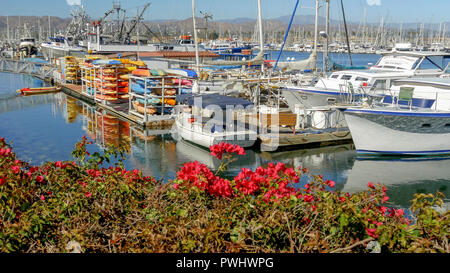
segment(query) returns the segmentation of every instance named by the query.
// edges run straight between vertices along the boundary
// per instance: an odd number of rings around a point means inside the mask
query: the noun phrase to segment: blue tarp
[[[194,94],[184,94],[176,96],[176,101],[183,104],[187,104],[192,106],[197,103],[201,100],[201,108],[205,108],[210,105],[218,105],[221,109],[225,109],[229,106],[242,106],[245,108],[248,106],[253,106],[253,103],[247,100],[239,98],[234,97],[215,94],[198,95]]]
[[[186,73],[188,77],[192,77],[195,78],[197,77],[197,73],[193,70],[183,69],[174,68],[171,70],[177,70],[182,71]]]
[[[30,62],[42,64],[48,64],[48,62],[46,60],[38,58],[24,58],[23,60],[27,62]]]
[[[117,60],[105,60],[99,59],[101,60],[94,60],[92,63],[92,64],[97,65],[118,65],[122,64],[122,62]]]

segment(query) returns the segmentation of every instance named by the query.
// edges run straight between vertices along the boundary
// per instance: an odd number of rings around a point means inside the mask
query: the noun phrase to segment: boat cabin
[[[393,80],[409,77],[405,72],[391,72],[371,70],[349,70],[347,71],[340,71],[334,72],[327,78],[319,79],[315,85],[315,88],[327,90],[347,90],[350,83],[354,89],[364,89],[365,93],[369,92],[374,93],[382,93],[390,87]]]
[[[370,68],[370,70],[385,71],[407,71],[411,73],[411,76],[420,75],[425,76],[442,74],[447,68],[450,62],[450,53],[426,52],[413,52],[405,51],[399,52],[393,51],[382,53],[382,56],[375,65]]]

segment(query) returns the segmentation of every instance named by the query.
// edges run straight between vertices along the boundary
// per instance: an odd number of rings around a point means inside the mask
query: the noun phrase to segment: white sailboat
[[[249,126],[234,119],[235,109],[238,111],[252,110],[253,103],[246,100],[232,97],[214,94],[203,95],[201,94],[186,94],[177,96],[177,101],[179,104],[176,109],[175,129],[179,139],[183,139],[201,146],[208,148],[211,146],[224,142],[240,146],[244,148],[253,146],[257,138],[257,133],[256,128],[250,128]]]

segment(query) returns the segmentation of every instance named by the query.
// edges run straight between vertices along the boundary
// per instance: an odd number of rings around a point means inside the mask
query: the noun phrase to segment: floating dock
[[[146,122],[142,121],[140,118],[133,115],[128,112],[129,108],[129,102],[126,102],[118,104],[107,104],[99,103],[92,97],[88,96],[82,92],[82,86],[73,84],[61,84],[62,91],[67,94],[91,105],[102,109],[120,118],[140,127],[144,129],[152,129],[161,130],[165,132],[167,128],[171,128],[174,122],[173,116],[167,116],[162,117],[158,120]]]

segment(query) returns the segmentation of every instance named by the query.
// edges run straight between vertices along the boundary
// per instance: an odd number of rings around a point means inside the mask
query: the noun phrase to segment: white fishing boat
[[[338,102],[352,102],[366,96],[372,96],[389,95],[388,91],[391,85],[394,80],[416,77],[425,77],[429,78],[439,76],[444,74],[450,61],[450,53],[422,52],[402,52],[396,51],[394,52],[384,53],[376,65],[364,70],[345,70],[332,73],[327,77],[318,79],[313,85],[307,86],[292,84],[286,84],[282,89],[282,94],[285,98],[291,110],[295,109],[296,105],[300,105],[309,108],[316,106],[321,106]]]
[[[351,133],[357,152],[361,154],[384,154],[407,155],[433,155],[450,154],[450,142],[448,141],[450,137],[450,111],[445,111],[433,110],[429,108],[418,108],[410,106],[403,106],[395,104],[390,104],[382,106],[363,107],[357,108],[348,108],[343,111],[345,119]]]
[[[84,57],[88,53],[87,49],[80,46],[74,45],[71,37],[58,36],[56,37],[49,37],[50,41],[46,42],[40,44],[40,49],[46,60],[68,56],[75,56]]]
[[[203,95],[199,94],[185,94],[176,96],[179,104],[176,109],[176,119],[175,121],[178,138],[183,139],[201,146],[208,148],[213,145],[223,142],[232,144],[236,144],[244,148],[253,146],[257,138],[257,133],[256,128],[249,128],[250,126],[233,119],[235,111],[251,111],[254,104],[246,100],[233,97],[214,94]]]

